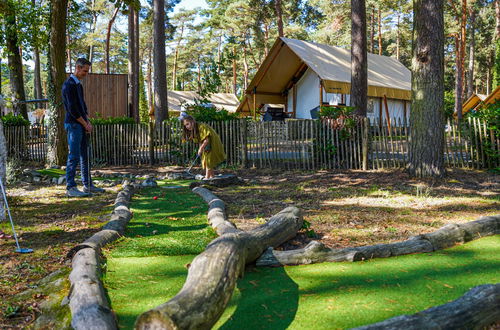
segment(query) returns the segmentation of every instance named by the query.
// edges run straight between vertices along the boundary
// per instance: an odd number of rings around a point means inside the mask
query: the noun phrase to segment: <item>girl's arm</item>
[[[209,143],[209,139],[208,137],[204,139],[202,143],[201,143],[197,154],[201,156],[201,155],[205,149],[206,147]]]

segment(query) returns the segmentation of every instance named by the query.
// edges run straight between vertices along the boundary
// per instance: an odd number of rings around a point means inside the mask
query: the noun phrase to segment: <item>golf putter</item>
[[[91,172],[90,165],[90,158],[91,152],[90,147],[91,149],[90,142],[90,134],[88,133],[86,134],[87,142],[87,172],[89,183],[89,196],[92,196],[92,193],[90,189],[91,189],[92,185],[91,175],[90,170]]]
[[[9,207],[7,200],[5,188],[2,181],[1,176],[0,178],[0,187],[2,191],[3,198],[7,211],[11,225],[17,248],[14,252],[21,253],[29,253],[33,252],[33,249],[25,248],[21,248],[19,244],[18,238],[14,228],[14,222],[13,222]]]
[[[186,171],[187,174],[192,175],[194,175],[190,172],[192,168],[197,161],[199,157],[198,153],[196,157],[193,161],[190,166]]]

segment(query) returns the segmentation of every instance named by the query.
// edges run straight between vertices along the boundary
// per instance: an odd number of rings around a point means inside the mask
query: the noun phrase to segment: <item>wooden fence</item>
[[[408,160],[408,145],[409,127],[402,122],[392,121],[391,125],[363,122],[348,130],[338,130],[333,122],[314,120],[290,120],[279,122],[255,122],[243,120],[209,123],[221,136],[227,156],[226,165],[241,167],[298,169],[306,170],[323,169],[346,169],[381,168],[406,167]],[[149,164],[152,156],[157,164],[186,165],[194,158],[197,147],[191,143],[181,142],[182,128],[178,122],[163,124],[161,128],[152,135],[148,125],[136,124],[95,125],[92,137],[92,157],[94,165],[134,165]],[[449,122],[445,128],[445,146],[444,155],[445,165],[449,167],[491,168],[500,166],[500,146],[499,135],[487,129],[485,123],[473,118],[458,124]],[[47,147],[46,142],[46,132],[44,126],[4,127],[9,156],[26,160],[41,162],[45,159]]]

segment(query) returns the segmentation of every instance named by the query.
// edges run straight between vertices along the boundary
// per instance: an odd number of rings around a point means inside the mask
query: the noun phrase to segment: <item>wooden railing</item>
[[[364,121],[351,129],[339,129],[329,121],[311,120],[293,120],[266,122],[257,122],[242,120],[209,123],[221,137],[227,157],[226,165],[241,167],[298,169],[308,170],[319,169],[342,169],[385,168],[406,167],[408,160],[408,138],[410,131],[408,124],[393,119],[390,124]],[[181,142],[182,129],[179,123],[164,123],[161,128],[152,135],[148,125],[138,124],[95,125],[91,139],[93,163],[100,165],[132,165],[149,164],[152,157],[158,164],[187,165],[194,157],[197,148],[191,143]],[[500,166],[500,143],[498,134],[486,128],[485,123],[473,118],[458,124],[449,121],[445,128],[445,147],[443,151],[445,163],[447,167],[492,168]],[[46,155],[46,130],[42,125],[29,127],[4,127],[9,157],[32,161],[43,162]]]

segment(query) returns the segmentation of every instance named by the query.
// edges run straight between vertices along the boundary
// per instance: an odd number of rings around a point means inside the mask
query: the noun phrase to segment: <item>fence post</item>
[[[369,140],[369,129],[370,127],[368,118],[364,117],[366,118],[363,118],[362,127],[363,131],[362,136],[362,169],[364,170],[368,170],[368,160]]]
[[[241,133],[241,137],[242,149],[241,147],[242,152],[241,157],[242,161],[242,165],[245,169],[248,165],[248,154],[247,145],[248,127],[246,119],[240,119]]]

